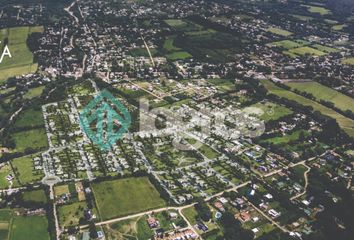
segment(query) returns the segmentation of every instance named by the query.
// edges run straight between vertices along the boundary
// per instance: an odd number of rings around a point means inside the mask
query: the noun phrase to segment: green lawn
[[[11,230],[11,235],[10,239],[13,240],[48,240],[50,239],[47,228],[48,228],[48,222],[45,216],[15,216],[14,219]]]
[[[264,113],[260,116],[260,120],[261,119],[267,122],[267,121],[276,120],[284,116],[286,116],[292,114],[293,112],[289,109],[283,106],[271,102],[267,102],[265,103],[258,103],[251,106],[253,107],[260,108]]]
[[[43,172],[41,170],[37,171],[34,170],[33,157],[35,157],[35,155],[30,155],[32,156],[26,156],[18,158],[12,160],[13,167],[18,170],[17,171],[17,176],[19,180],[23,185],[40,181],[44,176]]]
[[[310,43],[307,42],[302,40],[281,40],[283,41],[278,41],[267,44],[267,45],[271,46],[274,45],[278,47],[281,47],[287,49],[291,49],[301,47]]]
[[[286,136],[271,138],[267,139],[264,141],[269,142],[275,144],[281,144],[290,143],[288,142],[293,141],[299,139],[300,133],[303,132],[304,132],[306,136],[306,132],[304,131],[299,131],[301,130],[297,131],[296,131],[290,134],[284,135]]]
[[[137,178],[130,178],[108,181],[97,183],[93,183],[92,186],[98,209],[102,219],[108,219],[120,216],[122,216],[157,208],[162,207],[166,205],[165,201],[161,198],[159,193],[151,183],[147,177],[139,177]]]
[[[196,210],[194,206],[190,207],[185,209],[183,209],[182,214],[186,217],[190,224],[191,223],[193,225],[197,223],[198,212]]]
[[[36,32],[42,32],[44,27],[13,27],[15,28],[4,29],[0,30],[0,39],[1,41],[6,38],[8,38],[8,46],[12,56],[12,58],[4,58],[4,59],[0,66],[0,82],[5,80],[10,77],[35,72],[37,69],[37,64],[33,64],[33,55],[28,48],[26,42],[29,34]]]
[[[44,129],[32,129],[34,130],[23,131],[15,133],[12,136],[16,144],[16,150],[20,152],[22,152],[27,148],[40,149],[49,147],[48,146],[47,137]]]
[[[174,37],[171,36],[171,37],[166,38],[166,39],[163,45],[163,49],[164,49],[169,52],[173,51],[177,51],[181,50],[181,49],[175,46],[174,45]]]
[[[10,165],[7,164],[1,168],[0,171],[0,189],[3,189],[10,186],[10,184],[8,180],[6,178],[9,174],[13,174],[12,173]]]
[[[286,36],[284,37],[292,35],[293,33],[289,31],[278,28],[271,27],[267,29],[267,31],[281,36]]]
[[[313,107],[313,109],[322,113],[323,114],[333,118],[336,119],[340,127],[351,136],[354,136],[354,121],[336,112],[335,111],[320,104],[304,97],[300,95],[296,94],[292,92],[279,87],[275,85],[275,84],[268,80],[261,80],[262,84],[267,88],[269,92],[279,96],[280,97],[286,98],[297,102],[305,106],[309,106]]]
[[[343,30],[344,26],[345,27],[347,26],[344,24],[340,24],[332,26],[332,28],[331,29],[335,31],[339,31]]]
[[[17,127],[21,128],[24,127],[37,127],[44,126],[44,122],[43,115],[41,110],[28,109],[20,113],[15,122],[14,126]]]
[[[182,27],[187,25],[188,24],[184,21],[179,19],[168,19],[164,21],[170,26],[173,27]]]
[[[308,93],[311,93],[315,98],[319,100],[323,100],[331,102],[333,102],[335,106],[344,111],[349,110],[353,111],[354,113],[354,100],[350,97],[343,94],[337,91],[316,82],[291,82],[286,84],[287,85],[294,89],[298,89],[300,91],[304,91]]]
[[[315,44],[311,46],[314,48],[315,48],[320,51],[327,53],[339,52],[339,50],[331,47],[325,46],[319,44]]]
[[[62,227],[77,226],[79,223],[79,219],[84,216],[83,215],[83,210],[88,207],[87,206],[86,202],[77,202],[73,203],[59,206],[58,209],[59,225]]]

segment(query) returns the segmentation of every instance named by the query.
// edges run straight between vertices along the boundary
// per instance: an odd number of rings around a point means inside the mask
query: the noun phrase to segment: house
[[[214,203],[214,206],[219,210],[222,212],[226,211],[225,210],[222,203],[218,201]]]
[[[249,212],[248,211],[244,211],[242,212],[241,212],[235,215],[236,216],[234,217],[242,222],[247,222],[251,220],[251,216]]]
[[[147,219],[148,224],[151,229],[156,228],[159,226],[159,223],[155,218],[151,217]]]

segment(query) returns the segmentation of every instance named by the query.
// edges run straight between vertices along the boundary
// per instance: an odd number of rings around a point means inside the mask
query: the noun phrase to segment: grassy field
[[[15,122],[14,126],[19,128],[26,127],[37,127],[44,126],[44,122],[43,115],[41,110],[28,109],[20,113],[16,121]]]
[[[283,40],[281,41],[273,42],[267,45],[271,46],[274,45],[278,47],[281,47],[287,49],[291,49],[301,47],[310,43],[307,42],[302,40]]]
[[[13,221],[10,240],[50,240],[49,235],[47,230],[48,226],[48,224],[47,219],[43,216],[16,216]]]
[[[43,172],[41,171],[35,171],[34,169],[33,160],[32,158],[36,156],[34,155],[30,155],[32,156],[26,156],[18,158],[12,160],[12,164],[15,169],[17,169],[19,182],[20,181],[23,185],[29,184],[27,183],[32,183],[40,181],[44,176]]]
[[[174,37],[172,36],[170,37],[168,37],[165,41],[163,45],[163,49],[169,52],[174,51],[180,51],[181,49],[175,46],[174,45]]]
[[[173,61],[175,60],[184,59],[191,58],[192,56],[192,55],[185,51],[177,51],[166,55],[166,58]]]
[[[8,40],[8,46],[12,56],[12,58],[4,58],[3,62],[0,65],[0,82],[5,80],[10,77],[21,75],[34,72],[37,70],[37,64],[33,63],[33,55],[28,48],[26,42],[28,37],[31,33],[43,31],[43,27],[17,27],[13,28],[5,29],[0,30],[0,40],[2,41],[7,38]]]
[[[306,7],[309,12],[313,13],[317,13],[321,15],[326,15],[331,13],[331,11],[323,7],[314,6],[308,5],[303,5],[301,6]]]
[[[187,25],[188,24],[184,21],[179,19],[168,19],[164,21],[170,26],[173,27],[182,27]]]
[[[342,62],[343,64],[354,65],[354,57],[350,57],[352,58],[347,58],[342,60]]]
[[[331,29],[335,31],[339,31],[343,30],[344,26],[345,27],[347,26],[344,24],[340,24],[332,26],[332,28]]]
[[[40,86],[38,87],[32,88],[28,90],[28,91],[24,96],[24,98],[29,99],[40,96],[42,94],[43,90],[46,87],[44,86]]]
[[[84,202],[77,202],[73,203],[60,206],[58,208],[59,223],[61,227],[75,226],[79,224],[79,221],[80,217],[83,217],[83,211],[86,207],[87,209],[87,204]]]
[[[46,134],[44,129],[32,129],[34,130],[23,131],[15,133],[12,136],[16,144],[16,150],[20,152],[24,151],[25,149],[30,147],[34,149],[39,149],[48,147],[48,143]]]
[[[27,191],[23,192],[23,200],[26,201],[37,202],[43,204],[47,203],[47,198],[43,189],[38,189],[40,190]]]
[[[284,116],[286,116],[292,114],[293,112],[289,109],[283,106],[271,102],[267,102],[265,103],[257,103],[253,105],[252,106],[252,107],[256,107],[261,109],[264,113],[260,116],[260,120],[261,119],[267,122],[267,121],[276,120]]]
[[[293,141],[299,139],[300,133],[303,131],[295,131],[294,133],[288,134],[284,136],[271,138],[264,140],[267,142],[269,142],[275,144],[281,144],[290,143],[288,142]],[[302,132],[306,133],[305,131]]]
[[[3,240],[7,240],[9,235],[9,230],[11,223],[12,215],[12,211],[9,209],[0,209],[0,239]]]
[[[10,174],[12,174],[12,172],[11,168],[9,164],[7,164],[1,168],[0,171],[0,189],[4,189],[10,186],[10,182],[5,178]]]
[[[297,48],[291,49],[288,52],[292,53],[296,55],[304,55],[308,54],[309,55],[322,56],[326,54],[327,53],[318,50],[314,48],[306,46],[305,46]]]
[[[315,45],[312,45],[312,47],[320,51],[327,53],[339,52],[339,50],[331,47],[321,45],[317,44],[313,44]]]
[[[166,205],[165,201],[160,196],[158,192],[150,182],[147,177],[140,177],[138,178],[130,178],[97,183],[93,183],[92,186],[99,212],[103,220],[104,219],[108,219],[116,217],[144,211],[147,210],[162,207]]]
[[[354,103],[354,99],[343,94],[337,91],[316,82],[291,82],[286,84],[287,85],[294,89],[296,89],[310,93],[319,100],[323,100],[331,102],[333,102],[335,106],[344,111],[346,110],[350,110],[354,113],[354,105],[351,105]]]
[[[195,208],[194,207],[193,205],[192,207],[191,207],[184,209],[183,209],[182,213],[192,225],[196,224],[197,222],[197,218],[198,214]]]
[[[286,98],[297,102],[305,106],[309,106],[313,107],[313,109],[322,113],[323,114],[333,118],[336,119],[339,125],[348,135],[353,136],[354,136],[354,121],[336,112],[335,111],[320,104],[304,97],[300,95],[296,94],[292,92],[279,87],[275,85],[275,84],[268,80],[263,80],[262,82],[264,86],[268,89],[269,92],[279,96],[280,97]]]
[[[293,34],[293,33],[286,30],[285,30],[278,28],[271,27],[267,29],[267,31],[281,36],[289,36]]]

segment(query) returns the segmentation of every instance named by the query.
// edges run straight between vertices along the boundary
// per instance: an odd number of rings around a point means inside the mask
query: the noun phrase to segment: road
[[[304,191],[289,199],[292,200],[293,200],[300,197],[305,194],[306,194],[308,185],[308,174],[310,171],[312,169],[305,164],[301,164],[303,165],[308,169],[304,172],[304,176],[305,182]]]

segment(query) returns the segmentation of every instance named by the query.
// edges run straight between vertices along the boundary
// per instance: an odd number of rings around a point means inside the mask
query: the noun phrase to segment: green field
[[[354,57],[350,57],[352,58],[347,58],[342,60],[342,62],[343,64],[354,65]]]
[[[43,31],[43,27],[17,27],[13,28],[5,29],[0,30],[0,40],[3,42],[4,39],[8,39],[8,46],[12,56],[12,58],[4,58],[3,62],[0,65],[0,82],[6,80],[7,78],[29,73],[35,72],[37,69],[37,64],[33,63],[33,55],[28,48],[26,42],[28,37],[31,33]]]
[[[41,110],[28,109],[20,113],[15,122],[14,126],[18,128],[27,127],[39,127],[44,126],[44,122],[43,115]]]
[[[23,195],[23,200],[26,201],[35,202],[43,204],[47,203],[47,198],[43,189],[38,189],[40,190],[27,191],[23,192],[22,197]]]
[[[172,36],[167,38],[166,39],[163,45],[163,49],[169,52],[174,51],[180,51],[181,49],[175,46],[174,43],[174,37]]]
[[[300,91],[304,91],[308,93],[311,93],[315,98],[319,100],[323,100],[331,102],[333,102],[335,106],[344,111],[349,110],[353,111],[354,113],[354,99],[328,87],[316,82],[293,82],[285,84],[292,88],[297,89]]]
[[[10,182],[5,178],[10,174],[13,174],[11,169],[10,165],[7,164],[1,168],[0,171],[0,189],[4,189],[10,186]]]
[[[312,45],[313,48],[315,48],[320,51],[327,53],[339,52],[339,50],[331,47],[321,45],[317,44]]]
[[[154,231],[150,229],[150,228],[147,223],[147,216],[141,216],[141,217],[125,220],[117,222],[112,224],[107,228],[105,229],[106,233],[107,231],[108,239],[132,239],[146,240],[151,239],[154,234]]]
[[[187,25],[188,24],[184,21],[179,19],[168,19],[164,21],[170,26],[173,27],[182,27]]]
[[[192,56],[192,55],[185,51],[176,51],[178,52],[174,52],[166,55],[167,59],[174,61],[175,60],[184,59],[191,58]]]
[[[279,87],[275,85],[275,84],[268,80],[262,80],[263,85],[267,88],[270,93],[277,95],[280,97],[286,98],[297,102],[305,106],[310,106],[315,110],[320,112],[323,114],[333,118],[336,119],[339,125],[348,135],[353,136],[354,136],[354,121],[338,113],[333,110],[322,105],[316,102],[299,95],[292,92]]]
[[[24,185],[28,184],[29,183],[33,183],[41,180],[44,176],[43,171],[39,170],[40,171],[35,171],[34,169],[33,160],[32,158],[36,156],[34,155],[30,155],[32,156],[26,156],[18,158],[12,160],[12,164],[13,166],[17,171],[17,176],[19,181]]]
[[[197,212],[194,206],[190,207],[185,209],[183,209],[182,213],[192,225],[196,224],[197,222],[198,213]]]
[[[302,5],[300,6],[306,7],[309,12],[313,13],[317,13],[321,15],[326,15],[331,13],[331,11],[323,7],[314,6],[310,5]]]
[[[36,129],[18,132],[12,134],[12,138],[15,142],[16,146],[16,151],[22,152],[23,151],[27,148],[40,149],[47,148],[48,146],[47,136],[44,128],[42,129],[43,128],[39,129]]]
[[[286,134],[285,136],[270,138],[265,140],[265,142],[269,142],[275,144],[285,144],[295,140],[299,139],[300,133],[302,132],[307,133],[304,131],[299,131],[301,130],[297,131],[296,131],[290,134]]]
[[[283,106],[271,102],[268,102],[264,103],[257,103],[253,105],[252,106],[252,107],[256,107],[261,109],[264,113],[260,116],[260,120],[261,119],[267,122],[267,121],[276,120],[282,117],[292,114],[293,112],[289,109]]]
[[[310,43],[307,42],[302,40],[283,40],[281,41],[273,42],[269,44],[266,45],[270,46],[275,45],[275,46],[280,47],[287,49],[291,49],[301,47]]]
[[[289,36],[293,34],[292,32],[278,28],[271,27],[267,29],[267,31],[281,36]]]
[[[47,228],[48,228],[48,223],[46,217],[42,216],[15,216],[12,225],[11,231],[11,235],[10,239],[13,240],[48,240],[50,239]]]
[[[161,198],[159,193],[151,183],[147,177],[140,177],[138,178],[131,178],[100,182],[101,183],[93,183],[92,186],[98,209],[102,219],[110,219],[115,217],[122,216],[157,208],[163,207],[166,205],[165,201]]]
[[[69,204],[58,206],[58,211],[59,223],[61,227],[75,226],[79,224],[79,221],[80,217],[83,217],[83,211],[86,207],[87,209],[87,204],[84,202],[77,202]]]
[[[27,93],[24,96],[24,98],[29,99],[40,96],[42,94],[43,90],[46,87],[44,86],[40,86],[38,87],[29,89]]]
[[[344,24],[340,24],[332,26],[332,28],[331,29],[335,31],[339,31],[343,30],[344,26],[345,27],[347,26]]]
[[[301,47],[292,49],[291,48],[288,52],[292,53],[296,55],[306,55],[306,54],[310,55],[321,56],[326,55],[326,53],[313,48],[312,47],[304,46],[305,47]]]

